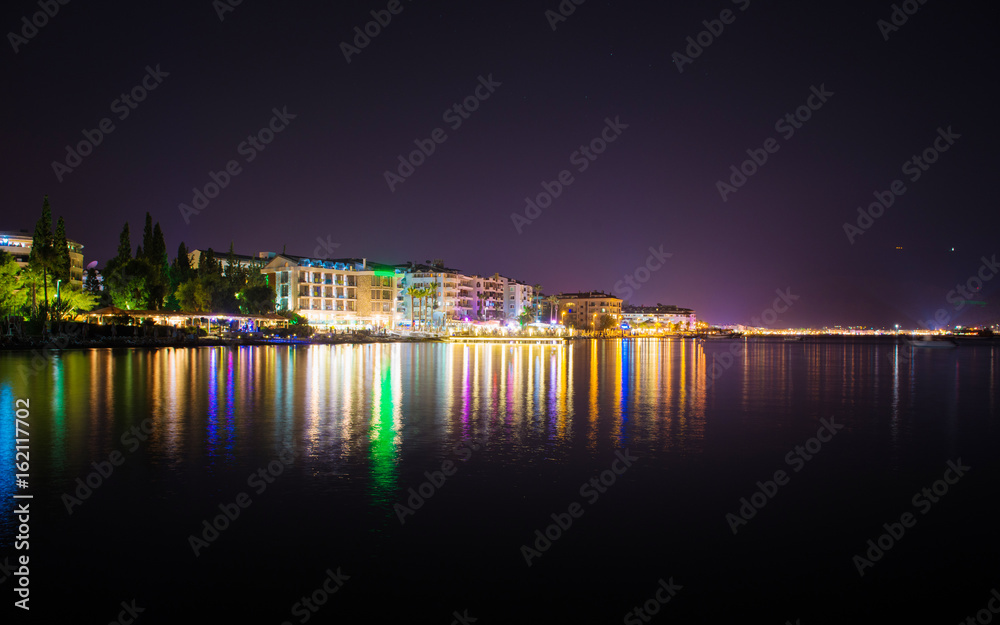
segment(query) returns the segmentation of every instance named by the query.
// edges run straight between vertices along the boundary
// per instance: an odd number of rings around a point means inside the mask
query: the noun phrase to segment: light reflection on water
[[[401,487],[401,463],[445,452],[465,438],[487,442],[486,461],[500,468],[539,456],[562,462],[581,455],[592,458],[616,448],[637,447],[649,453],[682,457],[704,453],[710,423],[720,432],[732,420],[751,423],[763,438],[745,444],[766,446],[765,436],[799,422],[834,414],[888,429],[888,455],[896,455],[912,435],[914,415],[920,402],[936,402],[943,410],[943,435],[954,444],[961,399],[978,396],[996,414],[997,347],[983,346],[910,354],[910,347],[889,342],[844,341],[792,343],[748,340],[735,354],[730,346],[684,340],[595,341],[556,345],[383,344],[295,347],[289,346],[140,350],[90,350],[59,353],[35,376],[21,376],[19,367],[31,362],[31,353],[0,353],[0,435],[12,439],[13,397],[32,398],[34,478],[60,485],[74,481],[82,468],[118,448],[121,433],[150,417],[154,431],[145,448],[152,464],[177,472],[197,467],[211,474],[269,459],[284,440],[296,447],[306,470],[320,480],[364,477],[372,501],[389,506]],[[0,493],[8,500],[14,484],[12,455],[6,445],[0,453]]]

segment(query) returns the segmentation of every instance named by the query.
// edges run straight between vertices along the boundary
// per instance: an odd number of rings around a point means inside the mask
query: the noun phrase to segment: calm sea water
[[[30,493],[30,604],[34,618],[72,610],[74,621],[113,622],[127,603],[144,609],[136,622],[400,622],[451,623],[466,613],[479,623],[760,622],[909,622],[914,613],[956,623],[984,608],[1000,583],[998,522],[1000,347],[986,344],[917,351],[889,340],[753,341],[732,346],[683,340],[585,341],[568,346],[424,344],[70,351],[42,359],[27,353],[0,353],[0,484],[3,557],[16,564],[14,494]],[[30,467],[26,490],[15,483],[15,402],[29,399]],[[0,595],[12,607],[17,579],[7,574]]]

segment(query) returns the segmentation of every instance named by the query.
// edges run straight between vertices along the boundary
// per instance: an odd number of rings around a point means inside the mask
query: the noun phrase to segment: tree
[[[189,280],[196,275],[191,267],[188,251],[185,244],[181,242],[178,248],[177,255],[169,268],[168,275],[168,286],[165,307],[171,310],[180,310],[180,305],[176,297],[176,292],[179,285]]]
[[[117,256],[107,263],[103,273],[106,296],[112,306],[128,310],[146,309],[150,307],[151,266],[145,254],[140,247],[135,258],[132,257],[129,225],[126,221],[120,234]]]
[[[201,254],[198,266],[196,270],[199,276],[209,276],[213,277],[217,276],[221,277],[222,273],[221,265],[216,258],[214,250],[210,247]]]
[[[43,327],[43,333],[47,332],[48,310],[48,278],[55,264],[56,260],[52,244],[51,211],[47,194],[43,200],[42,215],[36,223],[28,264],[32,274],[32,284],[37,277],[41,276],[45,304],[44,309],[44,316],[46,323]],[[33,288],[32,300],[33,308],[37,307]]]
[[[61,215],[58,219],[52,243],[54,264],[52,270],[53,278],[68,284],[71,278],[71,260],[69,254],[69,250],[65,232],[65,222]]]
[[[237,294],[237,298],[239,302],[239,309],[242,314],[269,314],[275,312],[275,292],[271,286],[264,285],[246,287]]]
[[[598,317],[597,321],[597,325],[596,330],[603,332],[611,329],[616,326],[616,320],[612,315],[608,314],[603,314]]]
[[[158,222],[154,226],[149,243],[144,242],[145,257],[150,266],[150,309],[159,310],[163,307],[164,301],[171,292],[170,287],[169,262],[166,246],[161,228]],[[150,219],[147,212],[147,229]]]
[[[128,310],[146,309],[149,305],[150,295],[149,290],[150,276],[150,266],[147,260],[137,258],[129,260],[123,265],[112,266],[110,271],[105,271],[104,277],[105,287],[112,306]]]
[[[91,311],[96,305],[99,299],[91,293],[75,286],[68,286],[62,290],[59,300],[53,306],[53,315],[56,320],[60,320],[67,317],[75,317],[79,311]]]
[[[91,267],[87,269],[86,279],[84,287],[87,292],[99,298],[103,295],[100,282],[99,273],[95,267]]]
[[[409,286],[404,293],[410,297],[410,312],[411,330],[414,325],[414,299],[420,297],[420,289],[415,286]]]
[[[12,316],[26,304],[26,291],[22,282],[23,276],[19,276],[20,270],[13,256],[0,250],[0,318],[6,321],[8,317]]]
[[[534,317],[531,307],[525,306],[522,311],[517,318],[522,328],[526,325],[531,322]]]
[[[541,316],[541,304],[543,295],[542,290],[542,285],[540,284],[533,285],[532,300],[532,307],[534,311],[535,321],[539,321]]]
[[[559,298],[554,295],[550,295],[544,300],[550,304],[550,323],[554,323],[557,319],[556,317],[558,310]]]
[[[182,311],[198,313],[211,311],[212,305],[211,294],[210,290],[205,284],[203,278],[195,277],[179,285],[175,295]]]
[[[132,251],[130,240],[129,224],[125,221],[120,237],[116,260],[123,264],[132,258]]]
[[[140,250],[145,250],[146,254],[150,253],[154,247],[153,236],[154,238],[153,230],[153,226],[151,214],[147,211],[145,218],[145,222],[141,246]],[[144,256],[137,251],[136,256],[139,257]]]

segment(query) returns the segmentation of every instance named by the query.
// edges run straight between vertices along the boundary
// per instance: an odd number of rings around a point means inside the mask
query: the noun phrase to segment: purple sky
[[[985,281],[973,298],[987,304],[956,309],[947,294],[1000,250],[994,182],[998,163],[995,83],[997,7],[929,1],[885,38],[877,22],[891,19],[892,3],[765,3],[757,0],[675,3],[587,1],[553,29],[544,11],[558,11],[559,2],[401,3],[402,10],[348,63],[341,47],[388,2],[286,3],[244,2],[220,19],[212,1],[193,3],[68,3],[27,41],[6,42],[3,108],[2,229],[32,229],[45,193],[90,262],[113,256],[122,224],[128,220],[138,244],[146,210],[162,225],[172,256],[181,240],[192,248],[282,251],[310,255],[321,240],[340,243],[333,256],[361,256],[387,263],[436,259],[471,273],[503,273],[555,292],[599,289],[625,296],[625,275],[649,279],[631,294],[632,303],[680,304],[717,323],[748,322],[770,308],[780,287],[799,297],[773,325],[917,325],[945,308],[952,324],[1000,320],[996,307],[999,279]],[[842,226],[898,179],[907,189],[852,244]],[[240,171],[206,208],[185,222],[178,207],[234,160]],[[115,128],[60,182],[52,166],[106,117]],[[779,148],[724,202],[716,185],[772,137]],[[383,175],[439,128],[446,137],[410,176],[391,189]],[[573,181],[519,233],[511,217],[566,169]],[[913,183],[901,168],[948,127],[959,136]],[[730,24],[680,72],[672,58],[724,11]],[[269,124],[276,106],[295,116],[252,161],[240,144]],[[123,120],[118,97],[141,83],[149,65],[169,74]],[[626,125],[584,171],[576,150],[601,136],[608,118]],[[775,122],[808,102],[812,86],[830,93],[791,136]],[[39,9],[35,2],[5,3],[1,24],[15,34]],[[443,115],[491,76],[495,84],[467,119]],[[651,246],[672,255],[646,265]]]

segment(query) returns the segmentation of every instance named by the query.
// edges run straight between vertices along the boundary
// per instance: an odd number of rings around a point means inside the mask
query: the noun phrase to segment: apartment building
[[[525,308],[529,308],[534,315],[534,289],[532,286],[520,281],[511,279],[506,279],[504,302],[505,312],[507,319],[516,319]]]
[[[445,267],[442,261],[437,260],[427,263],[410,263],[394,266],[400,287],[397,292],[396,309],[401,320],[419,322],[421,317],[428,325],[441,326],[452,320],[473,320],[477,318],[478,310],[476,299],[475,277],[465,276],[457,269]],[[411,287],[431,290],[431,295],[425,299],[411,298],[408,292]]]
[[[27,267],[33,241],[33,233],[25,230],[17,231],[0,231],[0,250],[11,254],[20,268]],[[79,288],[83,287],[84,260],[83,251],[83,245],[73,240],[67,239],[70,262],[70,284]]]
[[[286,254],[275,254],[261,270],[268,278],[268,283],[275,286],[277,310],[290,310],[302,315],[312,325],[320,329],[393,328],[396,322],[397,278],[395,266],[369,262],[365,258],[316,259]]]
[[[622,300],[606,293],[598,292],[586,292],[559,294],[559,323],[582,329],[595,329],[601,316],[608,313],[617,321],[622,320]]]
[[[627,306],[622,309],[622,316],[634,328],[641,324],[652,323],[668,328],[673,324],[677,324],[682,329],[695,329],[697,320],[695,310],[672,306],[657,305],[653,306]]]

